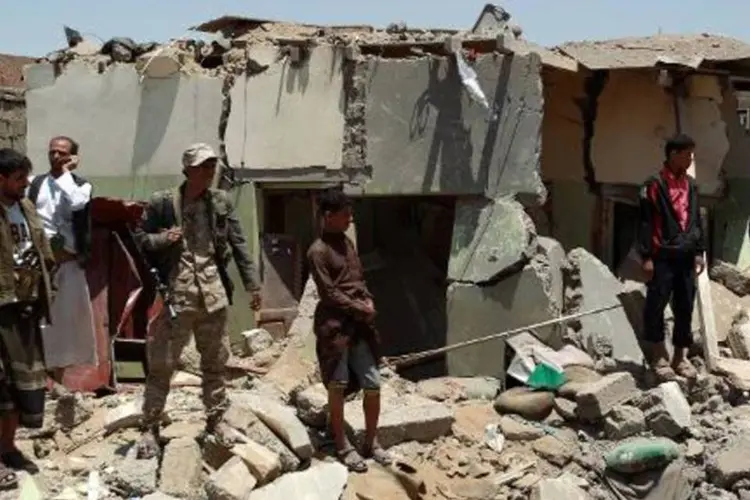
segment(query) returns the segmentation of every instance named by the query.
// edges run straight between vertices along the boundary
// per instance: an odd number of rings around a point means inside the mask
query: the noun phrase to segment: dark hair
[[[79,144],[73,139],[67,136],[62,135],[54,137],[50,140],[50,143],[56,141],[65,141],[69,143],[70,147],[70,155],[77,155],[79,150]]]
[[[668,161],[672,153],[678,153],[686,150],[695,148],[695,141],[689,136],[685,134],[677,134],[666,141],[664,149],[665,159]]]
[[[30,173],[32,169],[32,164],[28,157],[21,153],[9,148],[2,148],[0,151],[0,176],[8,177],[16,172],[20,170],[24,170],[28,173]]]
[[[327,212],[335,213],[340,211],[351,205],[351,201],[348,196],[344,193],[342,188],[329,188],[322,191],[318,197],[318,206],[319,214],[323,215]]]

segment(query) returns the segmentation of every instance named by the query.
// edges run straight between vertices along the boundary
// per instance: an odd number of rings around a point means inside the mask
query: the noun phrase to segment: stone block
[[[107,433],[111,433],[124,428],[138,426],[142,417],[142,400],[135,400],[108,410],[105,420],[104,428]]]
[[[156,492],[142,497],[142,500],[179,500],[178,498],[170,495],[165,494],[161,492]]]
[[[536,454],[553,464],[559,467],[563,467],[569,463],[572,458],[574,450],[569,443],[562,441],[559,437],[552,435],[548,435],[535,440],[532,444],[532,448]]]
[[[318,428],[325,426],[327,415],[327,404],[328,400],[327,391],[321,382],[296,393],[295,398],[295,404],[297,408],[297,415],[300,420],[308,425]]]
[[[750,360],[750,323],[748,320],[748,314],[747,310],[743,310],[739,315],[738,313],[736,320],[730,329],[727,336],[727,340],[735,358],[741,359]]]
[[[202,480],[202,453],[198,444],[193,438],[185,437],[170,441],[165,448],[162,461],[159,491],[178,497],[187,497],[200,487]]]
[[[647,425],[654,434],[670,438],[677,437],[688,429],[692,422],[690,405],[677,382],[671,381],[662,384],[658,387],[646,393],[640,404],[641,408],[644,412]]]
[[[605,418],[604,425],[605,432],[608,438],[614,440],[621,440],[641,433],[646,430],[646,422],[644,414],[640,409],[633,406],[623,405],[614,408]]]
[[[511,441],[527,441],[539,439],[545,435],[545,431],[541,427],[537,427],[517,420],[508,416],[501,417],[499,425],[503,435],[507,439]]]
[[[448,279],[454,281],[481,283],[489,281],[502,273],[522,266],[536,254],[537,249],[536,230],[531,219],[526,213],[523,206],[512,199],[480,200],[469,199],[457,202],[448,272]]]
[[[638,340],[637,334],[629,320],[619,296],[622,291],[622,284],[601,261],[583,248],[577,248],[568,253],[568,264],[565,269],[568,313],[588,311],[610,306],[617,306],[616,308],[582,317],[578,321],[578,336],[582,344],[592,356],[598,357],[607,356],[619,361],[642,363],[644,358]]]
[[[312,457],[314,450],[307,430],[303,423],[297,418],[295,410],[291,407],[282,404],[267,397],[246,393],[233,395],[234,401],[251,411],[287,445],[301,460],[306,460]]]
[[[530,500],[588,500],[592,497],[579,487],[566,480],[555,478],[543,479],[534,485],[531,492]]]
[[[515,387],[501,393],[496,399],[494,403],[494,407],[497,412],[501,414],[517,414],[529,420],[537,421],[541,421],[547,418],[553,410],[554,404],[554,393],[546,391],[534,391],[526,387]]]
[[[448,328],[446,344],[453,344],[497,333],[501,331],[525,326],[558,317],[560,313],[555,301],[550,295],[549,283],[551,273],[555,272],[550,263],[543,255],[537,254],[521,271],[511,275],[492,285],[482,286],[464,283],[454,283],[449,286],[447,294],[447,310]],[[505,356],[505,340],[499,339],[447,353],[446,358],[448,374],[452,376],[490,376],[501,379],[505,378],[505,367],[502,361]],[[550,327],[536,329],[540,340],[549,345],[561,344],[558,329]]]
[[[299,459],[276,435],[272,430],[268,427],[246,406],[233,400],[224,416],[224,420],[227,424],[241,432],[250,439],[268,448],[279,455],[283,472],[290,472],[298,469],[301,463]]]
[[[205,485],[205,491],[209,500],[246,500],[256,486],[257,481],[241,458],[235,457],[226,462],[219,470],[212,473]]]
[[[744,272],[737,267],[727,262],[717,260],[709,269],[709,276],[712,280],[720,283],[739,297],[743,297],[750,294],[750,275]]]
[[[447,406],[416,395],[410,395],[398,398],[384,398],[382,405],[378,429],[378,438],[382,446],[390,447],[405,441],[429,442],[450,433],[454,418],[452,410]],[[345,419],[355,438],[360,439],[364,436],[365,424],[361,401],[351,401],[345,405]]]
[[[285,500],[309,498],[319,500],[339,500],[347,483],[348,473],[347,468],[337,462],[324,462],[311,467],[304,471],[286,474],[272,483],[252,491],[246,500]]]
[[[281,469],[281,465],[279,456],[264,446],[250,440],[250,441],[237,445],[232,450],[233,454],[242,458],[249,469],[258,481],[259,484],[265,484],[275,479],[280,473]]]
[[[122,489],[126,491],[131,495],[142,496],[156,491],[157,481],[157,474],[159,467],[159,463],[158,458],[142,459],[137,459],[137,446],[132,446],[127,452],[125,458],[118,463],[113,472],[112,481]]]
[[[723,488],[730,490],[738,481],[750,479],[750,460],[748,460],[748,450],[750,447],[750,439],[743,438],[726,447],[722,447],[719,452],[709,459],[706,470],[709,478],[711,482]]]
[[[576,397],[577,407],[577,413],[580,418],[587,421],[595,421],[605,416],[615,407],[635,397],[639,392],[634,378],[630,373],[622,372],[608,375],[597,382],[592,383],[579,392]]]
[[[269,332],[262,328],[256,328],[251,330],[246,331],[241,334],[244,340],[245,354],[248,356],[252,356],[268,349],[273,345],[274,339],[272,335]]]

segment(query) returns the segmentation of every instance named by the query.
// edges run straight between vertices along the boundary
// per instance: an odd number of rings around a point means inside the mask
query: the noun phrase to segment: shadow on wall
[[[170,123],[181,81],[180,76],[166,78],[145,78],[141,85],[141,96],[137,118],[136,131],[133,148],[131,171],[135,172],[138,167],[148,164],[154,156],[163,141]],[[175,152],[175,162],[179,162],[179,152]]]
[[[288,56],[283,59],[281,74],[279,78],[279,85],[276,102],[276,115],[280,113],[283,90],[288,94],[299,92],[304,94],[308,87],[310,79],[310,63],[309,59],[299,63],[293,63]]]
[[[423,192],[429,191],[435,180],[439,168],[438,188],[447,193],[461,189],[465,191],[467,186],[472,186],[471,191],[484,192],[487,188],[494,151],[500,129],[504,102],[511,73],[512,57],[503,57],[501,68],[494,94],[493,103],[498,119],[489,124],[483,142],[478,171],[475,178],[472,169],[474,149],[471,136],[471,128],[464,119],[464,99],[467,99],[455,62],[451,58],[444,78],[440,77],[440,70],[446,61],[435,59],[430,62],[430,74],[428,88],[418,99],[413,109],[410,121],[410,139],[415,140],[425,134],[433,111],[437,113],[432,140],[428,155],[422,187]],[[505,167],[505,157],[500,168],[499,180]]]

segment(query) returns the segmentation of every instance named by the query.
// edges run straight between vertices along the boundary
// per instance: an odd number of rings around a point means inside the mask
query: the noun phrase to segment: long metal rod
[[[478,338],[451,345],[420,352],[385,358],[385,362],[390,365],[396,367],[408,366],[420,361],[438,356],[445,353],[462,348],[487,342],[493,340],[504,338],[530,330],[563,323],[583,317],[592,315],[623,307],[621,303],[579,312],[533,324]]]

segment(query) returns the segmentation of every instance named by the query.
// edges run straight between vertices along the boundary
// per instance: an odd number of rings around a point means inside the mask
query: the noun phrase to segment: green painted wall
[[[727,196],[714,209],[714,226],[713,251],[714,257],[736,265],[742,269],[750,268],[750,240],[748,236],[748,224],[750,220],[750,179],[735,179],[727,179]]]
[[[122,198],[129,200],[147,200],[154,191],[170,188],[182,182],[183,174],[157,176],[111,177],[99,177],[87,175],[83,173],[94,187],[94,196]],[[256,191],[253,184],[245,184],[231,191],[232,197],[250,247],[254,259],[258,264],[260,251],[258,233],[258,217],[256,211]],[[255,324],[253,312],[249,309],[250,298],[242,286],[236,267],[232,264],[230,268],[230,276],[235,284],[234,303],[230,309],[229,328],[230,337],[233,343],[237,343],[241,338],[240,334],[244,331],[253,328]]]

